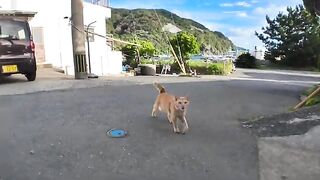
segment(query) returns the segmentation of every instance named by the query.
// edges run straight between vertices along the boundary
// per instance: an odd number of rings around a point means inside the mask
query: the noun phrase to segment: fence
[[[106,7],[110,7],[109,0],[83,0],[86,2],[98,5]]]

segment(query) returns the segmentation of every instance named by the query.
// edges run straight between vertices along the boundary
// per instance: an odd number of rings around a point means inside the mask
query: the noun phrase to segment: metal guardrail
[[[97,5],[98,5],[106,7],[110,7],[110,6],[109,2],[110,4],[109,0],[83,0],[86,2],[91,3]]]
[[[9,10],[0,10],[0,17],[13,17],[19,19],[27,20],[28,21],[30,20],[35,16],[36,12],[26,11]]]

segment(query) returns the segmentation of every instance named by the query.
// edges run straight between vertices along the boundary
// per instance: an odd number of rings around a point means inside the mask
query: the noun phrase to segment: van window
[[[29,40],[30,35],[29,34],[28,27],[26,22],[10,20],[1,20],[0,18],[0,38],[5,38],[21,40]]]

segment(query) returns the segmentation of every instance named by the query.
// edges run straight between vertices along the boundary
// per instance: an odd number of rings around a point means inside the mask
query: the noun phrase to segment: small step
[[[37,63],[37,68],[52,68],[53,67],[51,63],[47,63],[43,62],[45,63]]]

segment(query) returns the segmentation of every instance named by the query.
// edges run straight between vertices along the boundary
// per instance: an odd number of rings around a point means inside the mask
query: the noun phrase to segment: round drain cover
[[[107,135],[110,137],[114,138],[118,138],[125,137],[127,135],[127,131],[126,131],[122,129],[111,129],[107,131]]]

